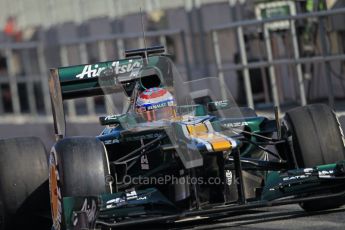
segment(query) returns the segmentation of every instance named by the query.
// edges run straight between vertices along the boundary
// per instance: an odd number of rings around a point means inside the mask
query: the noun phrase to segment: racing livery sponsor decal
[[[106,202],[106,207],[107,209],[120,207],[126,205],[127,203],[125,198],[114,198],[116,199],[112,199]]]
[[[134,190],[130,191],[129,190],[126,194],[126,199],[127,201],[135,199],[137,200],[138,199],[137,192]]]
[[[308,178],[310,175],[295,175],[297,176],[286,177],[282,178],[284,182],[285,181],[296,180]]]
[[[229,105],[227,104],[229,104],[227,100],[223,100],[219,101],[216,101],[214,102],[215,106],[219,106],[224,107]]]
[[[315,170],[312,168],[305,168],[303,171],[304,173],[309,174],[313,172]]]
[[[153,104],[149,106],[146,107],[146,110],[153,110],[158,109],[169,106],[173,106],[174,104],[174,102],[172,101],[168,101],[160,103],[156,104]]]
[[[331,178],[334,174],[334,170],[322,170],[318,172],[319,179],[320,178]]]
[[[61,229],[62,217],[62,202],[60,186],[60,178],[57,165],[56,151],[54,147],[53,147],[50,155],[49,162],[49,182],[50,196],[51,208],[51,212],[53,223],[53,228],[51,228],[55,230],[59,230]]]
[[[109,115],[104,118],[104,120],[108,121],[111,120],[117,120],[120,116],[121,118],[122,114],[118,115]]]
[[[147,200],[147,196],[142,196],[144,197],[138,197],[137,200]]]
[[[149,162],[146,154],[143,154],[141,157],[141,169],[144,170],[149,170]]]
[[[122,74],[131,72],[136,69],[141,67],[141,62],[137,61],[129,60],[128,63],[120,65],[120,62],[118,61],[113,62],[111,65],[113,68],[116,74]],[[95,65],[85,65],[82,72],[81,73],[76,75],[76,78],[80,79],[97,77],[101,75],[100,74],[103,70],[107,68],[108,67],[101,67],[97,64]]]
[[[248,126],[248,122],[244,121],[240,122],[236,122],[228,123],[224,123],[223,126],[230,128],[237,128],[239,127]]]
[[[230,170],[226,170],[225,174],[226,180],[226,184],[230,186],[232,184],[233,178],[232,172]]]

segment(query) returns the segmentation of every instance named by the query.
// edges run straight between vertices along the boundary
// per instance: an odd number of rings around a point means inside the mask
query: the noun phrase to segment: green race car
[[[258,116],[253,109],[238,107],[229,92],[218,78],[207,78],[186,82],[161,46],[144,49],[126,51],[126,59],[92,64],[66,67],[51,70],[49,85],[53,108],[54,126],[57,141],[49,155],[48,165],[44,165],[46,155],[41,143],[35,138],[0,140],[1,160],[13,165],[9,159],[11,155],[26,154],[27,161],[16,166],[21,172],[21,176],[31,181],[34,175],[37,181],[23,188],[26,194],[1,180],[2,216],[8,229],[24,203],[41,187],[47,187],[48,170],[51,214],[54,229],[106,229],[145,223],[170,223],[215,217],[220,214],[261,207],[297,203],[307,211],[321,210],[339,207],[345,203],[345,165],[344,136],[335,113],[326,105],[318,104],[296,108],[286,113],[284,118],[280,119],[277,111],[274,119]],[[65,116],[63,102],[67,100],[104,94],[108,115],[100,117],[100,124],[106,127],[97,137],[66,137]],[[42,210],[50,207],[48,202],[42,202]],[[1,179],[14,176],[1,174]]]

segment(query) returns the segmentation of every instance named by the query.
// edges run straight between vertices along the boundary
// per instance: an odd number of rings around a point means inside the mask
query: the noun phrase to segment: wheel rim
[[[49,167],[49,182],[50,194],[51,212],[53,223],[53,229],[56,230],[60,230],[61,228],[62,216],[62,210],[61,193],[59,179],[59,174],[57,164],[55,151],[51,151],[53,152],[50,154]]]

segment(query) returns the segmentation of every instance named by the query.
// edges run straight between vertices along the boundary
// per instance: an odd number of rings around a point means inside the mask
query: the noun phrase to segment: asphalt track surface
[[[257,230],[273,229],[286,230],[284,229],[293,230],[297,229],[318,230],[328,229],[331,230],[345,230],[345,205],[337,209],[308,213],[304,211],[297,205],[289,205],[265,208],[255,209],[250,211],[239,213],[235,213],[224,215],[221,219],[197,221],[187,223],[170,225],[142,225],[139,229],[162,229],[169,230],[167,229],[175,230],[179,229],[188,230],[193,229],[210,230],[214,229],[218,230],[223,229]],[[138,229],[138,227],[133,228],[125,228],[128,229]]]
[[[140,229],[197,229],[208,230],[215,229],[230,229],[253,230],[276,229],[287,229],[292,230],[299,229],[322,230],[320,229],[334,230],[338,229],[345,230],[345,205],[337,209],[330,210],[310,213],[307,213],[296,204],[294,205],[289,205],[256,209],[252,210],[249,212],[245,212],[234,214],[234,213],[223,216],[223,218],[215,220],[210,220],[198,221],[176,225],[166,226],[167,225],[144,226]],[[341,116],[339,119],[345,131],[345,116]]]

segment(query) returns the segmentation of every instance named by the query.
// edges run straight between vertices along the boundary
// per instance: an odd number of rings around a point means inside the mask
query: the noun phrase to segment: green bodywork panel
[[[75,90],[80,90],[98,87],[99,85],[98,79],[101,73],[104,69],[119,66],[120,71],[122,66],[126,67],[129,66],[133,69],[132,67],[135,66],[141,67],[142,63],[140,59],[134,60],[132,59],[128,60],[124,60],[114,61],[102,62],[94,64],[83,65],[64,67],[58,69],[59,78],[61,83],[62,95],[65,92]],[[80,80],[78,82],[75,80]],[[134,63],[130,65],[130,63]]]
[[[138,124],[138,119],[141,119],[137,115],[129,113],[128,114],[114,115],[103,117],[101,123],[104,125],[118,125],[115,129],[111,127],[105,129],[99,137],[99,139],[103,141],[116,140],[115,142],[121,142],[153,138],[160,133],[170,130],[177,134],[177,135],[182,142],[189,142],[185,137],[182,126],[184,126],[184,122],[173,121],[161,124],[163,126],[154,126],[150,127],[144,126],[141,129],[140,122]],[[205,114],[204,106],[194,105],[192,106],[179,106],[177,110],[182,109],[189,110],[189,107],[198,107],[192,109],[195,111],[195,115],[201,115],[199,116],[195,116],[195,121],[200,120],[200,121],[206,119],[210,121],[215,132],[220,132],[231,137],[231,134],[226,134],[233,126],[245,128],[247,130],[256,133],[261,134],[262,130],[261,126],[267,119],[263,117],[250,117],[238,119],[221,119],[211,116],[201,116]],[[241,155],[245,157],[250,157],[262,151],[250,144],[245,145],[241,146]],[[255,135],[251,137],[251,141],[257,141]],[[268,130],[269,134],[274,132],[276,130]],[[150,135],[146,135],[150,133],[155,134],[155,136]],[[238,142],[239,146],[242,142]]]
[[[148,58],[148,62],[144,67],[143,59],[139,58],[117,60],[113,61],[101,62],[93,64],[80,65],[65,67],[61,67],[57,69],[61,86],[62,95],[64,96],[67,92],[76,91],[80,92],[80,96],[83,97],[88,96],[87,91],[96,89],[107,86],[114,87],[114,81],[103,81],[101,86],[100,83],[100,77],[102,71],[108,68],[112,68],[117,76],[115,77],[123,78],[123,81],[127,81],[131,79],[134,75],[138,75],[138,73],[131,75],[134,71],[142,71],[146,68],[155,68],[157,72],[166,67],[164,61],[161,61],[160,56],[152,56]],[[119,87],[122,85],[118,85]]]
[[[81,212],[85,212],[90,222],[94,222],[96,219],[101,220],[105,220],[139,216],[145,214],[168,214],[175,213],[178,211],[174,204],[172,203],[155,188],[147,188],[149,189],[134,191],[120,192],[109,194],[103,194],[98,196],[76,197],[64,197],[63,200],[64,219],[67,227],[67,229],[73,229],[73,221],[77,213]]]
[[[345,177],[339,174],[338,170],[339,166],[344,167],[345,161],[340,161],[336,163],[317,166],[313,168],[305,168],[290,170],[282,172],[273,171],[268,173],[265,185],[263,189],[262,196],[262,200],[266,200],[268,201],[277,199],[293,195],[313,194],[317,191],[330,189],[340,185],[344,183]]]
[[[123,126],[123,128],[126,127],[126,123],[128,126],[132,126],[138,123],[139,122],[145,122],[139,119],[142,119],[137,114],[133,113],[124,113],[126,114],[121,114],[111,115],[103,117],[100,117],[101,126],[102,125],[110,125],[119,124]],[[194,112],[193,116],[206,116],[207,114],[205,109],[203,105],[197,105],[199,104],[195,105],[190,105],[176,106],[177,115],[178,114],[185,114],[189,111],[193,111]]]
[[[105,221],[114,220],[130,217],[136,217],[152,215],[166,215],[177,214],[182,212],[160,192],[155,188],[148,188],[141,190],[132,190],[124,192],[119,192],[111,194],[102,194],[98,196],[78,197],[63,197],[64,220],[68,229],[73,229],[73,223],[78,213],[84,212],[88,217],[91,227],[96,220]],[[339,188],[343,187],[345,177],[343,172],[340,168],[344,169],[345,165],[345,161],[341,161],[334,164],[323,165],[312,168],[301,169],[297,169],[279,172],[269,172],[266,183],[263,189],[261,197],[258,197],[256,201],[273,201],[281,198],[302,197],[312,194],[319,193],[324,193],[333,188]]]
[[[268,119],[264,117],[244,117],[246,118],[236,119],[232,119],[234,118],[228,119],[222,119],[218,121],[213,122],[212,124],[214,127],[218,126],[222,129],[240,128],[244,128],[245,126],[246,131],[253,132],[251,133],[259,134],[263,131],[261,127],[262,123],[266,121]],[[259,151],[256,147],[250,144],[250,145],[243,146],[243,148],[241,148],[241,156],[246,157],[251,157],[251,155],[257,153],[255,152]],[[257,139],[255,136],[251,136],[250,140],[256,143]],[[275,130],[271,129],[273,130],[268,130],[268,133],[272,132],[272,134]]]

